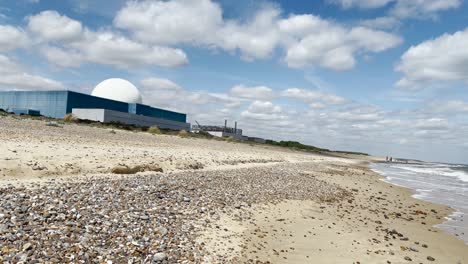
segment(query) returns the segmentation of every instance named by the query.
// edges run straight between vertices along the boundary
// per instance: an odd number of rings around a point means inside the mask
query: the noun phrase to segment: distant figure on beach
[[[393,160],[392,156],[391,158],[390,156],[389,161],[392,162]]]
[[[390,161],[389,160],[388,156],[386,156],[386,162]]]

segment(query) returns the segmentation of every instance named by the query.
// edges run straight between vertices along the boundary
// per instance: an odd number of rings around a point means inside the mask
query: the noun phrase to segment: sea
[[[396,185],[412,189],[414,193],[413,197],[423,200],[440,204],[446,205],[456,210],[453,214],[447,217],[445,222],[436,226],[454,235],[468,244],[468,165],[463,165],[435,163],[421,165],[393,163],[371,163],[371,169],[385,177],[383,181]]]

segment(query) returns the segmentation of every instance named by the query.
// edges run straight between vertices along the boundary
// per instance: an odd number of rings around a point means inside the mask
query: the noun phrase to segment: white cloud
[[[443,130],[448,129],[449,124],[447,120],[446,119],[438,118],[432,118],[428,119],[425,119],[417,120],[414,125],[415,129],[426,130]]]
[[[193,1],[183,0],[163,1],[155,1],[129,2],[126,7],[119,11],[114,21],[115,26],[124,29],[130,30],[138,40],[161,45],[190,44],[221,48],[230,51],[240,51],[244,59],[266,58],[271,55],[279,40],[279,35],[275,23],[279,15],[279,10],[272,8],[262,9],[251,19],[244,23],[234,20],[223,20],[221,7],[216,3],[210,0]]]
[[[183,89],[179,86],[179,85],[170,80],[164,78],[160,78],[152,77],[153,78],[142,79],[140,83],[148,90],[152,89],[157,90],[174,90],[174,91]]]
[[[337,119],[341,121],[357,123],[360,122],[375,122],[383,119],[384,117],[383,113],[379,109],[375,107],[365,106],[359,106],[355,107],[347,108],[338,112],[331,113],[331,117]]]
[[[389,13],[389,15],[400,18],[406,18],[410,17],[415,18],[419,18],[434,17],[438,12],[458,8],[461,4],[463,0],[329,0],[328,2],[339,5],[344,8],[350,8],[355,7],[367,9],[374,8],[381,8],[393,3]]]
[[[29,41],[26,33],[21,29],[20,28],[7,25],[0,25],[0,52],[3,52],[27,46]]]
[[[117,14],[114,20],[114,24],[119,28],[131,30],[134,34],[136,38],[146,42],[162,45],[168,45],[184,43],[205,44],[211,44],[216,34],[216,32],[223,22],[222,15],[222,10],[219,5],[209,0],[201,0],[197,1],[185,0],[174,0],[172,1],[142,1],[138,2],[134,1],[130,2],[122,9]]]
[[[170,80],[162,78],[149,78],[141,81],[141,89],[148,104],[189,113],[188,119],[192,122],[197,119],[202,125],[222,125],[225,118],[231,122],[238,121],[239,128],[243,129],[246,135],[272,138],[278,140],[297,140],[305,143],[333,149],[343,149],[368,152],[379,154],[406,157],[444,159],[443,155],[426,155],[428,150],[434,151],[434,145],[458,146],[456,139],[462,138],[468,131],[468,125],[465,120],[456,117],[468,112],[468,103],[463,101],[452,101],[421,103],[418,108],[406,111],[390,112],[379,107],[360,104],[335,95],[318,91],[293,88],[287,89],[270,100],[261,100],[249,98],[239,98],[231,93],[232,88],[216,93],[199,90],[189,90]],[[284,97],[304,102],[312,107],[305,110],[283,102]],[[412,151],[402,150],[397,152],[394,148],[396,144],[404,144]],[[425,143],[424,151],[414,147]],[[232,108],[225,107],[230,104],[236,105]]]
[[[412,1],[404,0],[398,0],[395,5],[391,13],[395,16],[404,18],[407,17],[419,17],[423,18],[428,16],[430,17],[435,15],[439,12],[457,8],[462,4],[462,0],[410,0]]]
[[[60,89],[64,89],[64,86],[60,82],[47,78],[29,73],[22,68],[17,62],[3,55],[0,55],[0,72],[1,76],[0,81],[0,90],[39,90]]]
[[[385,6],[395,0],[328,0],[329,2],[341,5],[344,8],[348,8],[357,7],[365,9],[372,8],[380,8]]]
[[[114,26],[127,30],[141,41],[154,44],[165,45],[187,44],[211,48],[218,48],[231,52],[239,51],[242,58],[248,60],[270,58],[278,48],[286,52],[285,60],[289,66],[298,68],[310,65],[316,65],[337,70],[346,70],[352,68],[356,61],[355,57],[357,53],[363,54],[371,52],[379,52],[396,46],[401,43],[401,38],[392,34],[362,27],[348,28],[337,23],[311,15],[291,15],[286,19],[281,18],[281,10],[276,7],[268,6],[259,10],[251,17],[242,21],[223,19],[222,10],[218,4],[210,0],[195,1],[181,0],[163,1],[152,1],[130,2],[118,13],[114,21]]]
[[[398,27],[402,24],[397,18],[390,16],[382,16],[384,17],[379,17],[374,19],[370,19],[362,20],[358,23],[361,25],[369,28],[382,29],[393,29]]]
[[[279,106],[275,105],[271,102],[267,101],[261,101],[255,100],[257,101],[252,102],[250,106],[244,111],[241,114],[241,116],[248,119],[261,120],[277,120],[286,119],[286,116],[282,115],[282,108]]]
[[[317,64],[323,67],[336,70],[347,70],[353,68],[356,62],[355,55],[357,53],[380,52],[398,45],[402,42],[401,38],[393,34],[382,31],[361,27],[347,28],[335,23],[326,21],[312,15],[303,15],[299,16],[292,16],[279,22],[280,29],[291,36],[286,43],[287,53],[285,60],[290,67],[299,68],[312,64]]]
[[[174,67],[186,64],[188,60],[186,55],[182,50],[169,47],[145,44],[131,40],[120,34],[107,30],[92,31],[92,30],[82,27],[81,23],[66,16],[61,15],[55,11],[45,11],[33,16],[28,17],[29,22],[28,29],[34,33],[37,39],[43,46],[40,50],[47,59],[54,64],[61,67],[77,67],[86,62],[109,65],[120,68],[127,68],[137,66],[153,65],[167,67]],[[50,45],[51,41],[55,45]]]
[[[381,31],[370,29],[363,27],[355,27],[349,32],[349,36],[350,42],[355,44],[357,49],[359,48],[365,51],[376,52],[380,52],[388,49],[400,44],[403,40],[401,38],[391,34]]]
[[[240,23],[236,21],[228,21],[225,25],[219,32],[219,36],[221,37],[220,46],[225,49],[231,51],[240,50],[243,58],[247,60],[257,59],[258,58],[262,59],[270,57],[282,38],[277,28],[277,22],[279,18],[280,11],[274,8],[266,8],[257,13],[254,18],[245,23]]]
[[[430,104],[430,108],[432,112],[439,113],[443,113],[452,115],[456,114],[460,114],[468,112],[468,102],[463,101],[459,100],[449,100],[451,101],[439,102],[433,102]]]
[[[346,103],[348,101],[344,98],[330,93],[326,93],[318,91],[310,90],[295,88],[290,88],[283,91],[281,95],[285,97],[291,98],[305,102],[310,104],[311,108],[324,108],[325,106],[338,105]]]
[[[237,85],[233,87],[232,87],[230,91],[231,95],[236,97],[254,99],[261,100],[265,100],[270,99],[274,96],[273,94],[273,90],[270,88],[265,86],[261,86],[249,87],[242,85]]]
[[[10,58],[6,56],[0,54],[0,73],[5,74],[9,74],[18,72],[20,69],[20,67],[18,63]]]
[[[57,66],[65,68],[70,67],[78,67],[82,64],[84,60],[84,56],[80,53],[76,51],[70,50],[67,51],[62,48],[51,46],[45,46],[40,49],[40,51],[45,57],[49,62],[51,62]]]
[[[247,110],[250,112],[255,113],[271,114],[276,113],[280,113],[282,110],[280,106],[275,105],[272,103],[268,101],[260,101],[256,100],[249,106]]]
[[[82,25],[80,22],[61,15],[57,11],[47,10],[49,11],[44,11],[36,15],[28,17],[28,29],[39,37],[41,41],[62,41],[67,42],[77,40],[82,37],[83,29]]]
[[[413,46],[404,53],[399,63],[396,67],[396,70],[404,75],[403,78],[398,81],[397,86],[406,89],[416,89],[421,87],[431,81],[468,81],[468,51],[466,48],[468,45],[468,28],[463,31],[459,31],[453,34],[445,34],[435,39],[426,41],[418,45]]]
[[[166,67],[174,67],[186,64],[188,60],[185,53],[181,50],[162,46],[151,46],[139,43],[128,39],[120,35],[107,31],[94,32],[90,31],[85,31],[84,38],[82,41],[70,44],[70,46],[80,51],[88,61],[116,66],[122,68],[126,68],[134,66],[150,65],[154,65]]]
[[[185,89],[176,83],[168,79],[162,78],[152,77],[140,80],[141,90],[145,103],[180,111],[188,112],[196,116],[200,115],[202,113],[212,112],[215,111],[209,107],[215,106],[229,108],[236,108],[240,106],[240,100],[223,93],[214,93],[200,90],[196,91],[192,91]]]

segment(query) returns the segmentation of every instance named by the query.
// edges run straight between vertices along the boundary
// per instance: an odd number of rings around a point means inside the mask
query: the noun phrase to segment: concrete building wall
[[[233,133],[218,131],[205,131],[211,135],[218,137],[226,137],[226,138],[230,137],[241,140],[242,138],[242,134],[238,133],[237,134]]]
[[[96,121],[100,122],[104,122],[105,114],[105,110],[103,109],[81,109],[73,108],[72,111],[73,116],[79,119],[86,120]]]
[[[156,126],[163,129],[184,130],[190,131],[190,123],[181,122],[159,118],[139,115],[128,113],[121,112],[105,109],[79,109],[75,108],[71,110],[73,114],[76,118],[81,119],[96,121],[107,123],[113,122],[147,127]]]
[[[238,140],[242,139],[242,133],[235,133],[223,132],[222,135],[224,137],[231,137],[236,139],[240,139]]]
[[[224,136],[223,135],[223,132],[213,131],[205,131],[208,133],[213,136],[220,137]]]

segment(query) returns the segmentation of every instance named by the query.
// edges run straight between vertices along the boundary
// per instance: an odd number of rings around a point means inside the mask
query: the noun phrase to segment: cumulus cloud
[[[198,121],[204,125],[222,125],[224,119],[237,122],[246,135],[272,138],[278,140],[297,140],[306,143],[334,149],[345,149],[395,155],[405,153],[415,153],[416,157],[426,157],[424,152],[418,152],[414,146],[424,144],[426,149],[433,149],[434,145],[458,145],[456,138],[460,138],[468,132],[468,125],[465,120],[455,118],[468,112],[468,103],[460,100],[452,101],[423,102],[414,109],[395,112],[387,111],[380,107],[358,103],[336,95],[315,90],[292,88],[282,90],[269,99],[262,100],[254,97],[263,97],[263,95],[240,98],[236,93],[232,94],[232,88],[217,93],[185,88],[173,81],[162,78],[150,78],[140,81],[141,89],[148,104],[190,113],[189,118],[191,122]],[[415,150],[414,152],[393,153],[393,148],[396,144],[403,145]],[[308,104],[309,108],[291,108],[290,102],[285,102],[284,98]],[[231,104],[236,105],[232,109],[226,106]]]
[[[445,34],[435,39],[425,41],[415,46],[413,46],[404,53],[399,63],[396,67],[396,71],[402,73],[403,77],[397,83],[398,87],[406,89],[417,89],[432,81],[468,81],[468,51],[466,48],[468,44],[468,28],[463,31],[459,31],[453,34]]]
[[[10,58],[0,54],[0,72],[1,76],[0,81],[0,90],[45,90],[64,89],[63,84],[57,81],[37,75],[32,74],[23,69],[23,68],[19,63],[15,61]]]
[[[174,91],[183,89],[179,86],[179,85],[169,79],[152,77],[152,78],[143,79],[140,83],[142,84],[142,86],[149,90],[153,89],[158,90],[172,90]]]
[[[394,17],[390,16],[382,16],[384,17],[379,17],[372,19],[361,20],[359,23],[361,25],[369,28],[382,29],[391,29],[398,28],[402,24],[400,20]]]
[[[81,51],[88,61],[104,64],[114,65],[118,67],[125,68],[134,66],[149,65],[154,65],[166,67],[174,67],[186,64],[188,60],[185,53],[181,50],[162,46],[151,46],[139,43],[128,39],[123,36],[107,31],[98,32],[86,31],[83,40],[77,43],[72,44],[71,47]]]
[[[261,10],[250,20],[244,23],[234,20],[223,20],[221,7],[216,3],[210,0],[192,1],[182,0],[164,1],[151,1],[129,2],[126,7],[119,11],[114,21],[115,27],[130,30],[137,39],[150,43],[163,45],[189,44],[210,47],[218,47],[230,51],[239,50],[245,59],[264,58],[268,57],[277,45],[279,36],[274,24],[279,15],[279,10],[272,8]]]
[[[430,17],[435,15],[439,12],[457,8],[462,4],[462,0],[414,0],[410,1],[404,0],[398,0],[395,5],[391,12],[395,16],[404,18],[407,17]]]
[[[417,120],[413,126],[418,129],[421,130],[425,131],[430,130],[444,130],[448,129],[449,124],[447,120],[442,118],[431,118],[427,119]]]
[[[241,113],[241,116],[248,119],[259,120],[267,120],[271,121],[276,120],[286,119],[286,116],[282,115],[282,109],[279,105],[275,105],[271,102],[267,101],[260,101],[256,100],[250,104],[250,105],[246,110]]]
[[[330,93],[326,93],[318,91],[310,90],[295,88],[290,88],[283,91],[281,95],[288,98],[291,98],[308,103],[313,108],[323,108],[327,106],[338,105],[346,103],[348,101],[344,98]]]
[[[134,1],[129,2],[126,7],[119,11],[114,20],[114,24],[119,28],[127,29],[132,31],[136,38],[146,42],[163,45],[170,45],[184,43],[212,44],[216,32],[223,22],[222,15],[222,9],[218,4],[208,0],[193,1],[187,0],[174,0],[172,1],[142,1],[138,2]]]
[[[323,67],[338,70],[347,70],[353,67],[356,62],[355,55],[358,51],[362,53],[371,52],[380,52],[398,45],[402,42],[401,38],[393,34],[360,26],[352,28],[346,28],[338,24],[324,20],[318,17],[311,15],[302,15],[300,16],[292,16],[279,22],[280,29],[291,37],[286,45],[287,49],[285,60],[290,67],[299,68],[312,64],[317,64]]]
[[[468,112],[468,102],[463,101],[459,100],[449,100],[451,101],[440,102],[442,101],[434,102],[430,103],[430,109],[431,109],[433,113],[438,113],[454,115],[459,114],[463,114]]]
[[[269,58],[281,40],[281,36],[276,25],[280,15],[280,11],[274,8],[267,8],[258,12],[253,19],[250,20],[245,23],[241,23],[237,21],[227,21],[223,28],[220,29],[219,34],[221,38],[220,45],[223,49],[234,51],[239,49],[244,59],[250,60],[258,58]]]
[[[355,7],[367,9],[374,8],[383,8],[391,3],[393,4],[389,12],[389,15],[400,18],[409,18],[407,17],[420,18],[433,17],[439,12],[457,8],[462,4],[462,0],[389,0],[329,0],[330,3],[337,4],[344,8],[350,8]]]
[[[211,107],[235,108],[240,106],[240,100],[223,93],[214,93],[202,90],[192,91],[184,88],[169,79],[156,77],[153,77],[140,80],[141,90],[145,103],[152,104],[157,106],[175,110],[189,112],[194,116],[198,116],[202,113],[215,112]]]
[[[181,50],[164,46],[150,45],[131,40],[120,34],[107,30],[102,30],[94,31],[82,26],[81,23],[66,16],[61,15],[55,11],[44,11],[36,15],[28,18],[29,22],[28,27],[31,32],[35,35],[37,41],[44,45],[40,50],[48,60],[58,66],[65,67],[77,67],[85,62],[96,63],[114,66],[120,68],[127,68],[135,66],[154,65],[166,67],[174,67],[186,64],[188,61],[186,54]]]
[[[348,8],[357,7],[365,9],[374,8],[380,8],[385,6],[395,0],[328,0],[328,2],[332,3],[337,4],[344,8]]]
[[[77,40],[82,37],[83,29],[82,24],[78,21],[69,18],[69,17],[60,15],[57,11],[47,10],[49,11],[44,11],[36,15],[28,17],[28,29],[39,37],[41,41],[63,41],[67,42],[70,41]]]
[[[356,53],[380,52],[393,47],[401,43],[401,38],[396,35],[373,29],[363,27],[349,28],[334,22],[311,15],[291,15],[284,20],[281,16],[282,11],[276,7],[268,6],[259,10],[251,17],[242,21],[223,19],[221,6],[210,0],[194,1],[180,0],[164,1],[151,1],[129,2],[126,7],[119,11],[114,21],[116,27],[127,30],[138,39],[149,43],[169,45],[186,44],[211,48],[217,48],[232,52],[239,51],[242,58],[248,60],[270,58],[276,49],[281,49],[286,53],[285,60],[288,66],[298,68],[310,65],[319,65],[330,69],[343,70],[352,68],[356,61]]]
[[[261,100],[265,100],[270,99],[274,96],[273,91],[271,88],[264,86],[259,86],[249,87],[242,85],[237,85],[233,87],[232,87],[230,91],[231,95],[236,97],[254,99]]]
[[[377,108],[372,106],[355,106],[353,107],[346,108],[338,112],[332,112],[330,116],[332,118],[342,121],[355,123],[364,122],[375,122],[383,119],[384,117],[383,112]]]
[[[0,52],[3,52],[27,46],[29,42],[29,40],[26,33],[20,28],[12,26],[6,25],[0,25]]]
[[[85,63],[95,63],[109,65],[120,68],[152,65],[166,67],[176,67],[188,63],[188,58],[184,51],[174,46],[192,46],[210,49],[219,49],[235,54],[246,60],[267,59],[279,52],[288,66],[298,68],[315,65],[335,70],[348,70],[356,64],[357,56],[380,52],[396,46],[402,42],[401,38],[393,34],[363,26],[349,27],[310,14],[282,16],[282,10],[275,6],[264,5],[251,16],[245,19],[224,19],[221,5],[211,0],[192,1],[186,0],[156,1],[129,1],[115,16],[113,26],[122,30],[117,32],[113,27],[105,27],[94,30],[87,28],[79,21],[52,10],[47,10],[27,17],[27,30],[41,54],[58,67],[78,67]],[[0,51],[11,50],[27,43],[27,35],[22,29],[10,26],[0,26]],[[133,38],[126,37],[130,34]]]
[[[271,102],[267,101],[260,101],[256,100],[249,106],[247,110],[253,113],[272,114],[276,113],[280,113],[282,110],[280,106],[275,105]]]

